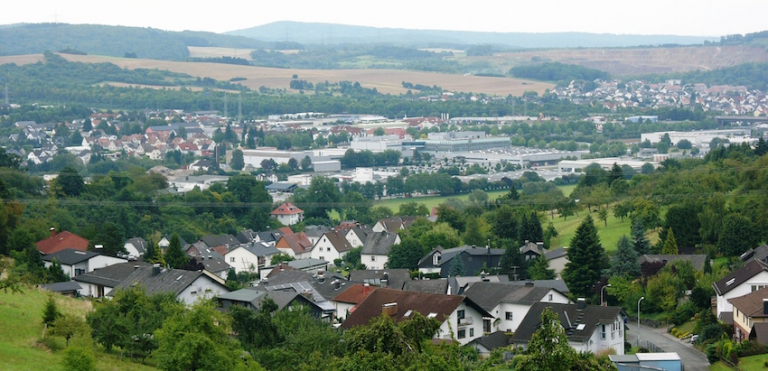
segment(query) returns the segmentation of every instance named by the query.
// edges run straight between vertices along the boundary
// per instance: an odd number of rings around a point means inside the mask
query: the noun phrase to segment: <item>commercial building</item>
[[[684,139],[689,141],[695,146],[708,148],[711,141],[715,138],[728,139],[732,142],[752,141],[756,142],[758,138],[751,139],[751,129],[748,128],[744,129],[708,130],[686,132],[668,131],[648,133],[641,134],[641,142],[648,140],[652,145],[661,141],[665,134],[669,135],[672,145],[676,145],[679,141]]]
[[[582,160],[566,160],[559,162],[558,166],[561,172],[582,172],[587,167],[592,164],[598,164],[603,170],[610,170],[616,163],[619,167],[626,165],[638,172],[641,170],[642,166],[648,163],[652,165],[656,168],[660,165],[656,162],[651,162],[629,159],[625,159],[613,157],[614,158],[602,158]]]
[[[456,132],[430,133],[427,139],[417,140],[409,142],[403,142],[402,147],[405,149],[411,149],[435,154],[468,151],[475,151],[486,150],[494,148],[506,148],[512,146],[509,137],[486,137],[485,132]]]

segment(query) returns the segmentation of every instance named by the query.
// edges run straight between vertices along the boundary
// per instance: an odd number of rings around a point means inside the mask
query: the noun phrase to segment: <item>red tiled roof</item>
[[[87,251],[89,241],[77,235],[67,231],[63,231],[55,235],[46,239],[39,241],[36,243],[38,250],[44,254],[51,254],[68,248],[83,251]]]
[[[362,303],[377,287],[362,285],[364,284],[354,284],[346,290],[340,294],[333,298],[333,301],[347,303],[356,305]]]
[[[300,209],[291,203],[284,203],[277,208],[271,212],[271,215],[290,215],[303,213],[303,210]]]
[[[293,250],[295,254],[302,254],[311,249],[313,245],[309,239],[304,232],[284,234],[281,238],[276,244],[276,248],[286,247],[284,245],[286,244]]]

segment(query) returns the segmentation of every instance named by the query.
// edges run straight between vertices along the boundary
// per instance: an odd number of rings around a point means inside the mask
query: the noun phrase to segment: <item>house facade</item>
[[[717,299],[716,314],[719,318],[725,317],[730,318],[734,309],[729,299],[740,297],[768,286],[768,266],[764,263],[758,260],[750,260],[750,261],[715,283],[713,285]]]
[[[746,295],[730,299],[729,301],[733,307],[733,317],[734,332],[733,336],[734,340],[740,342],[749,339],[749,336],[755,324],[762,323],[768,323],[768,287],[766,287],[750,293]]]
[[[401,242],[401,239],[398,233],[394,232],[383,232],[374,232],[368,233],[361,252],[361,263],[365,265],[368,269],[384,269],[384,268],[388,262],[388,255],[392,246]]]
[[[300,209],[291,203],[283,203],[270,213],[271,217],[276,219],[284,225],[290,226],[298,223],[303,220],[304,212]]]
[[[235,269],[236,273],[245,272],[258,272],[260,268],[269,265],[272,257],[280,252],[277,248],[266,243],[258,242],[254,242],[249,244],[243,244],[234,248],[225,254],[224,258],[228,265]]]
[[[52,254],[44,255],[43,260],[46,268],[50,267],[55,259],[61,264],[62,272],[72,278],[84,274],[89,273],[95,270],[113,265],[127,262],[127,260],[122,258],[112,257],[93,252],[70,249],[65,249]]]
[[[346,239],[343,232],[339,231],[330,231],[323,234],[314,245],[310,253],[310,257],[314,259],[324,260],[332,263],[336,259],[343,259],[352,247],[350,243]]]

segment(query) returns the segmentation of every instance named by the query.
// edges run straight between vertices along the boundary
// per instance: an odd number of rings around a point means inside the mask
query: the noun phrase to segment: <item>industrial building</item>
[[[566,160],[559,162],[558,167],[561,172],[582,172],[587,167],[592,164],[598,164],[603,170],[610,170],[614,164],[621,166],[627,165],[637,172],[641,170],[642,166],[648,163],[654,166],[654,168],[659,167],[659,163],[655,162],[619,158],[615,157],[611,158],[601,158],[581,160]]]
[[[751,138],[751,129],[747,128],[743,129],[707,130],[693,131],[687,132],[669,131],[657,132],[641,134],[641,142],[648,140],[652,144],[660,142],[664,135],[668,134],[672,144],[676,146],[679,141],[684,139],[689,141],[695,146],[708,148],[711,141],[715,138],[729,139],[730,142],[736,143],[757,141],[757,138]]]
[[[409,142],[403,142],[402,147],[413,150],[435,154],[468,151],[475,151],[488,150],[494,148],[506,148],[511,146],[510,137],[486,137],[485,132],[477,131],[467,131],[465,132],[452,132],[430,133],[427,139],[417,140]]]

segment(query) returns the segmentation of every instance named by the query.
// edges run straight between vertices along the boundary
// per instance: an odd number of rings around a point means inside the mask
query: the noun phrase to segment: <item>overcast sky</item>
[[[495,0],[454,1],[414,0],[214,0],[25,0],[21,1],[5,1],[0,12],[0,24],[52,22],[101,24],[149,27],[175,31],[190,30],[225,32],[284,20],[308,22],[320,22],[395,28],[456,30],[502,32],[576,32],[631,34],[663,34],[709,36],[754,32],[768,29],[768,0],[716,1],[706,0]]]

